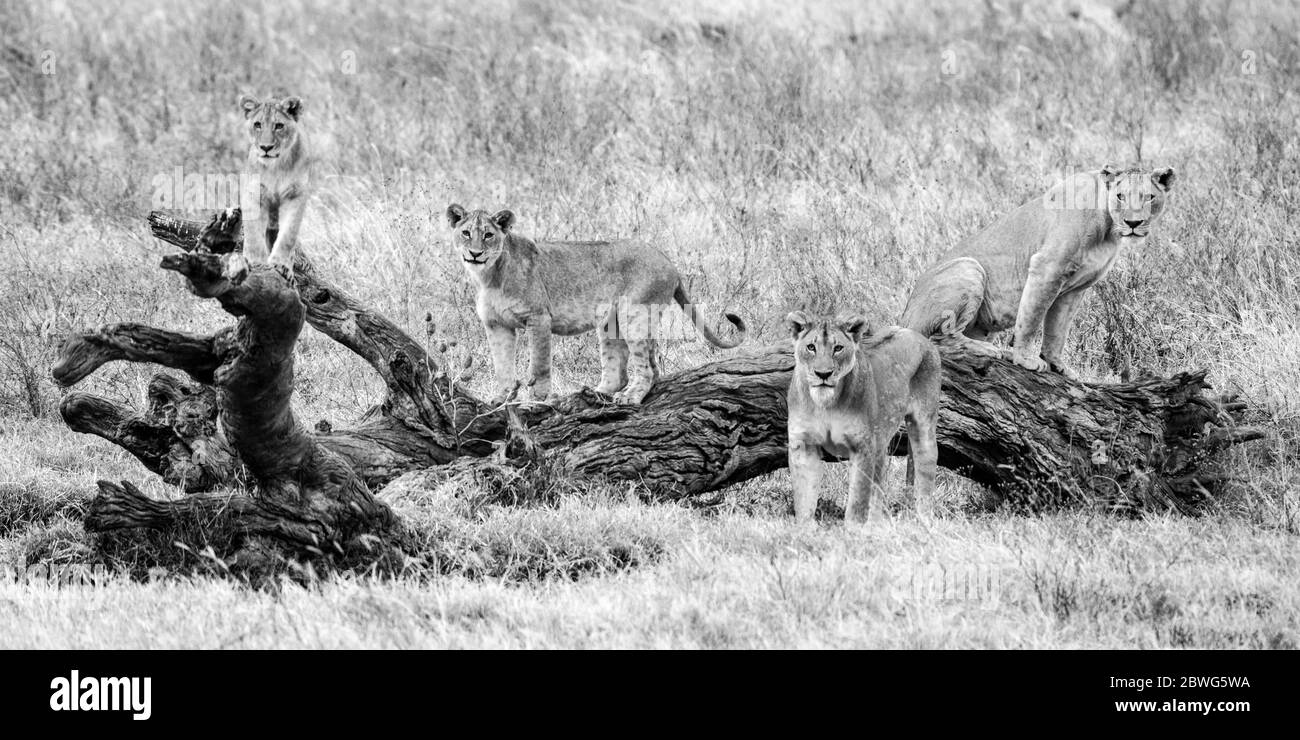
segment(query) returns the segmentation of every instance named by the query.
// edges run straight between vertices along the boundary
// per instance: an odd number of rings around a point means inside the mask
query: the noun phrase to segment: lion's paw
[[[1044,358],[1046,361],[1050,370],[1059,374],[1072,381],[1079,381],[1080,377],[1077,372],[1070,368],[1053,359]]]
[[[518,394],[521,386],[518,382],[510,386],[500,386],[494,394],[488,398],[486,402],[489,406],[495,407],[514,400]]]
[[[1017,352],[1013,352],[1011,360],[1016,364],[1034,372],[1043,372],[1049,369],[1048,363],[1044,359],[1039,356],[1032,356]]]
[[[593,388],[594,391],[606,395],[613,395],[619,391],[625,384],[621,384],[614,382],[607,382],[603,381]]]
[[[613,399],[616,404],[623,405],[640,405],[642,401],[649,391],[649,389],[640,387],[628,386],[628,387],[614,394]]]

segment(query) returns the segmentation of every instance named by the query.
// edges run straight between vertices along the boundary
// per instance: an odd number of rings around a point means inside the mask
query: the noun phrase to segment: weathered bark
[[[511,434],[505,412],[490,408],[448,378],[424,349],[396,326],[318,275],[305,258],[295,264],[295,278],[307,322],[362,357],[387,384],[388,397],[348,430],[318,429],[313,441],[342,460],[364,481],[375,486],[402,472],[440,466],[459,458],[481,458],[512,437],[538,447],[571,474],[637,482],[653,495],[665,497],[697,496],[785,466],[785,395],[794,361],[784,346],[753,349],[662,379],[640,407],[617,406],[590,389],[548,405],[530,404],[517,408],[524,434]],[[998,490],[1008,501],[1028,505],[1076,501],[1123,507],[1158,506],[1191,510],[1225,478],[1213,457],[1227,446],[1263,436],[1258,429],[1236,426],[1233,415],[1243,407],[1207,398],[1203,372],[1115,385],[1081,384],[1054,374],[1034,374],[1006,362],[967,354],[957,347],[942,346],[945,374],[939,436],[940,464]],[[69,394],[62,410],[70,425],[122,444],[170,481],[184,481],[188,490],[205,490],[238,477],[242,464],[252,468],[241,445],[227,443],[215,424],[177,423],[175,414],[152,407],[140,414],[79,394]],[[139,349],[150,338],[134,327],[119,325],[70,340],[60,367],[76,368],[64,377],[80,379],[91,365],[114,359],[150,359],[184,370],[202,384],[206,357],[195,349],[150,357]],[[154,214],[149,218],[156,236],[181,248],[220,253],[237,247],[236,231]],[[231,459],[198,455],[199,449],[231,449]],[[186,387],[186,398],[204,398],[202,386]],[[181,345],[202,348],[201,338],[180,337]],[[905,452],[905,439],[898,439],[895,452]]]
[[[161,476],[164,481],[187,492],[208,491],[225,483],[248,479],[247,472],[223,435],[218,433],[218,410],[216,390],[209,386],[187,384],[167,374],[157,374],[149,383],[147,409],[138,414],[110,401],[87,394],[72,393],[65,398],[60,409],[64,419],[74,431],[98,435],[134,454],[149,470]]]
[[[996,490],[1011,502],[1032,507],[1048,503],[1104,504],[1113,507],[1193,510],[1227,478],[1214,462],[1214,456],[1229,446],[1265,436],[1260,429],[1238,426],[1233,416],[1246,407],[1231,400],[1210,400],[1204,371],[1118,384],[1075,383],[1056,373],[1032,373],[1005,361],[970,355],[956,348],[940,345],[944,368],[943,395],[939,425],[940,464]]]
[[[236,531],[271,535],[309,549],[352,540],[356,535],[389,532],[397,522],[387,506],[377,501],[346,458],[324,445],[298,423],[290,406],[293,378],[293,349],[306,315],[298,294],[275,270],[257,265],[242,283],[234,284],[224,277],[222,257],[205,250],[165,257],[161,267],[184,274],[193,293],[215,299],[239,322],[206,338],[133,325],[118,325],[69,338],[52,373],[65,386],[78,382],[104,363],[118,359],[153,362],[188,372],[197,381],[211,384],[214,395],[157,378],[151,385],[149,413],[142,416],[127,414],[101,400],[75,393],[65,398],[61,411],[72,426],[122,443],[151,468],[190,491],[201,490],[246,472],[255,486],[250,494],[193,496],[170,502],[150,502],[132,486],[102,482],[84,523],[89,530],[104,531],[126,527],[176,525],[221,514]],[[239,222],[218,218],[207,232],[227,236]]]

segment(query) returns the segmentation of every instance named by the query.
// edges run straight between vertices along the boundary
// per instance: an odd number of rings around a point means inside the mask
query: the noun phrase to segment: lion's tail
[[[705,339],[711,344],[718,348],[727,349],[734,348],[743,342],[747,333],[747,328],[743,320],[734,313],[726,312],[722,315],[735,327],[737,337],[732,341],[728,342],[720,339],[696,309],[686,292],[683,284],[679,281],[674,293],[674,298],[681,307],[688,318]]]

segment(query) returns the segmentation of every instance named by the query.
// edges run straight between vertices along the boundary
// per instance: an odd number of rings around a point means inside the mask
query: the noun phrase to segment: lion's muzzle
[[[818,407],[825,408],[831,405],[835,399],[836,391],[834,385],[822,384],[816,384],[809,387],[809,397]]]
[[[1147,236],[1149,229],[1149,220],[1124,220],[1119,230],[1121,236],[1142,237]]]

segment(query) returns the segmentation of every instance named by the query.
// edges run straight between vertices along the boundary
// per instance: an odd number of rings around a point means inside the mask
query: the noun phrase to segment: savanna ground
[[[0,582],[1,647],[1294,647],[1300,644],[1296,481],[1300,455],[1300,246],[1298,239],[1300,16],[1289,2],[1137,2],[1118,19],[1067,3],[672,1],[374,3],[369,0],[231,4],[16,0],[0,8],[0,210],[0,562],[17,569],[103,564],[116,572],[104,585],[57,588],[39,579]],[[97,478],[133,480],[155,497],[176,496],[119,448],[64,428],[49,368],[66,333],[119,320],[204,332],[231,320],[156,267],[166,248],[146,233],[159,175],[236,173],[242,151],[238,94],[301,94],[313,140],[326,154],[328,176],[309,208],[301,243],[328,275],[419,336],[430,313],[443,336],[487,366],[469,284],[450,249],[442,214],[447,202],[517,211],[521,233],[551,238],[638,237],[663,246],[686,272],[696,301],[740,310],[759,343],[782,338],[781,318],[793,307],[862,306],[878,321],[898,314],[915,273],[955,242],[1071,171],[1133,161],[1178,168],[1178,189],[1145,251],[1128,253],[1081,314],[1068,352],[1092,380],[1208,367],[1215,389],[1241,394],[1273,436],[1230,453],[1237,479],[1203,515],[1124,517],[1088,509],[1031,513],[975,506],[981,492],[955,475],[941,475],[937,515],[847,527],[831,516],[810,528],[791,521],[785,472],[741,485],[707,508],[647,502],[633,489],[540,479],[523,506],[480,491],[398,482],[382,495],[428,539],[430,555],[397,579],[350,573],[321,577],[287,561],[277,586],[253,587],[225,575],[225,561],[157,535],[95,539],[79,523]],[[305,419],[348,423],[381,397],[380,383],[346,351],[307,329],[298,347],[296,405]],[[592,339],[556,342],[559,391],[595,382],[598,360]],[[151,367],[115,363],[80,388],[141,404]],[[664,361],[671,372],[718,356],[699,341],[669,346]]]

